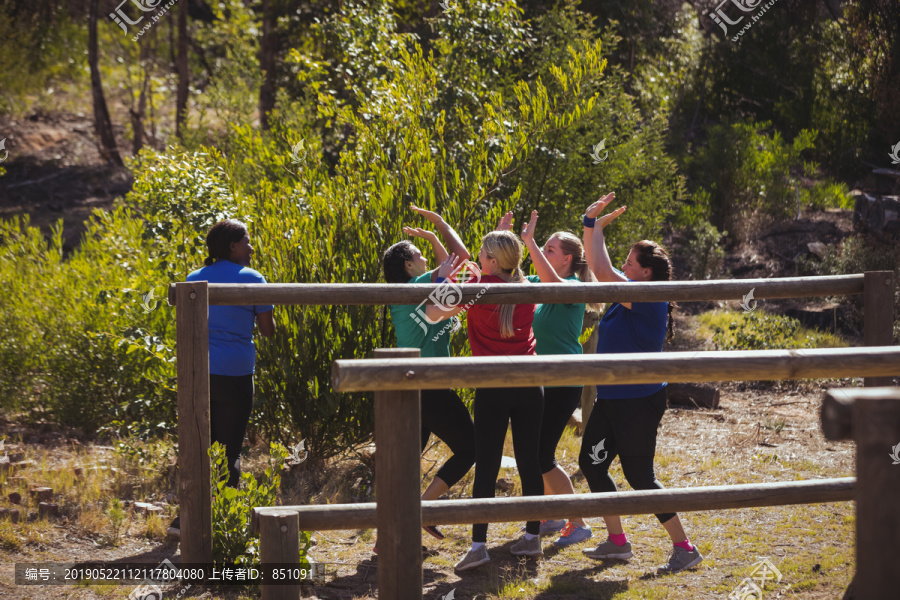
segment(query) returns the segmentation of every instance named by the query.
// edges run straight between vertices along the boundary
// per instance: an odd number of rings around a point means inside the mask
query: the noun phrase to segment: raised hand
[[[412,237],[417,237],[422,238],[429,241],[437,240],[437,237],[435,233],[425,229],[414,227],[407,227],[403,227],[403,233]]]
[[[603,196],[588,207],[585,211],[585,216],[589,218],[596,218],[606,207],[609,204],[615,199],[615,191]]]
[[[500,231],[512,231],[513,212],[509,211],[501,217],[499,221],[495,230]]]
[[[442,218],[439,214],[429,210],[418,207],[414,204],[410,204],[410,209],[418,214],[423,217],[431,223],[437,225],[443,222]]]
[[[521,238],[526,245],[530,244],[534,239],[534,234],[538,217],[537,211],[533,210],[531,217],[528,223],[522,225]]]
[[[621,206],[615,210],[597,219],[595,226],[599,226],[601,230],[603,229],[622,214],[626,211],[626,206]]]
[[[442,261],[437,273],[437,277],[441,277],[447,279],[451,279],[461,269],[464,264],[454,252]]]

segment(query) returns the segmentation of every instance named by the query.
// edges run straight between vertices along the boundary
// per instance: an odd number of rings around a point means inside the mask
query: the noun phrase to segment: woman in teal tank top
[[[530,222],[523,226],[521,236],[527,247],[537,274],[526,279],[538,283],[597,281],[588,266],[581,240],[572,233],[562,231],[553,233],[541,249],[534,238],[538,215],[537,211],[533,211]],[[539,456],[545,495],[574,494],[574,488],[569,477],[555,459],[556,448],[573,412],[580,404],[583,386],[545,387],[545,399],[539,443]],[[537,307],[533,325],[538,355],[572,355],[583,353],[579,342],[586,305],[582,303],[567,304],[542,304]],[[555,544],[562,547],[578,543],[593,537],[591,529],[581,517],[568,520],[547,520],[541,522],[541,535],[547,535],[562,530]],[[592,310],[599,311],[599,305],[591,305]]]
[[[473,420],[466,406],[453,389],[421,390],[421,442],[423,451],[432,432],[447,445],[453,454],[439,470],[422,495],[422,500],[434,500],[463,478],[475,462],[475,434]],[[419,348],[423,357],[449,357],[450,332],[445,326],[448,322],[432,322],[426,318],[424,305],[390,305],[390,311],[397,338],[397,347]],[[384,279],[389,283],[435,283],[438,270],[429,270],[428,265],[420,250],[406,239],[393,245],[383,254]],[[412,205],[411,209],[425,218],[439,231],[453,253],[465,260],[469,254],[456,232],[438,214]],[[419,228],[404,227],[404,233],[430,241],[438,261],[443,262],[449,254],[434,232]],[[439,540],[445,536],[434,526],[424,526],[427,532]]]

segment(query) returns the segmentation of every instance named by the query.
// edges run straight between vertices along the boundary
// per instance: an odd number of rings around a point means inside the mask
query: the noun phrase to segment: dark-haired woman
[[[258,324],[261,336],[269,337],[274,335],[273,305],[238,306],[212,305],[209,310],[210,429],[212,442],[219,442],[225,446],[229,473],[228,486],[237,488],[240,478],[240,454],[251,411],[254,392],[253,378],[256,354],[253,336],[254,325]],[[246,226],[240,221],[228,219],[217,222],[209,231],[206,239],[209,253],[204,267],[189,274],[186,281],[207,281],[211,283],[267,283],[260,273],[249,267],[253,249]]]
[[[608,471],[612,461],[618,454],[625,478],[634,490],[663,489],[656,477],[653,465],[658,427],[667,405],[666,383],[656,384],[598,385],[595,405],[585,428],[579,463],[592,492],[616,492],[617,488]],[[624,206],[601,217],[600,213],[615,197],[611,193],[589,206],[584,215],[584,238],[590,266],[598,281],[614,283],[637,281],[669,281],[672,276],[672,265],[664,249],[654,242],[645,240],[633,244],[621,271],[612,266],[604,237],[604,228],[626,210]],[[641,352],[661,352],[666,339],[672,336],[671,304],[665,302],[612,303],[598,326],[597,354],[615,354]],[[670,573],[693,567],[702,561],[701,552],[688,540],[677,513],[655,515],[671,537],[674,547],[668,563],[658,569],[658,573]],[[610,538],[593,549],[583,551],[590,558],[627,560],[633,556],[631,545],[625,537],[620,516],[603,516]]]
[[[475,434],[471,415],[458,395],[451,389],[421,390],[421,446],[424,450],[432,433],[446,444],[452,453],[451,457],[443,464],[422,495],[422,500],[435,500],[464,477],[475,461]],[[399,347],[419,348],[423,357],[449,357],[450,332],[441,323],[431,322],[426,318],[424,305],[391,305],[390,309]],[[437,279],[437,270],[429,270],[427,262],[419,249],[406,239],[393,245],[383,254],[384,279],[389,283],[434,283]],[[438,214],[412,205],[411,209],[427,220],[438,230],[455,255],[468,259],[469,254],[456,232]],[[404,233],[430,242],[438,262],[444,261],[449,254],[434,232],[419,228],[404,227]],[[424,526],[427,532],[439,540],[445,536],[434,526]]]

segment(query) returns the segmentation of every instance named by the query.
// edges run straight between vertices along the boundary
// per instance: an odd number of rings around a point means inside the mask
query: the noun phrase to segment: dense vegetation
[[[247,221],[257,251],[254,266],[275,283],[380,281],[380,255],[412,220],[410,202],[442,212],[472,249],[506,209],[519,221],[535,207],[541,212],[540,239],[556,229],[578,230],[578,218],[586,204],[608,190],[630,208],[616,224],[611,250],[620,261],[630,241],[677,229],[686,232],[694,278],[716,277],[715,257],[724,245],[745,239],[761,224],[807,208],[849,207],[849,184],[883,157],[900,136],[900,11],[895,4],[846,2],[837,14],[824,5],[782,0],[735,43],[708,19],[709,3],[634,1],[626,11],[610,3],[480,1],[435,3],[421,1],[304,3],[285,0],[182,1],[136,41],[103,13],[97,26],[99,57],[94,99],[100,82],[123,126],[133,154],[124,161],[135,177],[133,189],[113,210],[95,213],[78,248],[65,256],[59,229],[47,238],[23,219],[0,220],[0,396],[3,409],[122,435],[148,436],[172,431],[174,424],[174,310],[163,302],[167,285],[200,266],[207,227],[225,215]],[[277,336],[259,344],[256,425],[273,441],[306,439],[313,458],[325,458],[369,439],[372,428],[371,397],[335,393],[329,384],[332,359],[368,356],[373,348],[394,345],[384,307],[291,307],[276,308]],[[84,55],[69,50],[90,46],[89,7],[61,0],[30,3],[6,0],[0,15],[0,109],[8,113],[66,110],[92,90]],[[817,272],[855,271],[871,262],[854,245],[852,259],[836,253]],[[183,36],[189,37],[186,69],[180,69]],[[188,90],[181,119],[175,119],[181,89]],[[122,152],[101,142],[111,162]]]

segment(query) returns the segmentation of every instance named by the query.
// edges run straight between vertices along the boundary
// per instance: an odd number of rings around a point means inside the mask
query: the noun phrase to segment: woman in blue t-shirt
[[[213,305],[209,307],[210,434],[212,443],[219,442],[225,446],[229,475],[228,486],[237,488],[240,478],[240,454],[252,406],[254,392],[253,375],[255,371],[255,345],[253,339],[253,326],[257,324],[261,335],[271,337],[275,331],[272,305],[239,306]],[[206,239],[209,253],[204,267],[189,274],[186,281],[207,281],[211,283],[267,283],[260,273],[249,267],[253,249],[246,226],[240,221],[227,219],[218,222],[210,229]]]
[[[662,489],[653,469],[657,430],[667,404],[666,383],[626,385],[598,385],[596,403],[585,428],[579,463],[592,492],[614,492],[618,489],[608,472],[611,462],[618,454],[625,478],[635,490]],[[625,211],[624,206],[599,218],[599,214],[616,196],[610,193],[588,207],[584,216],[584,238],[589,264],[598,281],[616,283],[635,281],[669,281],[672,277],[672,265],[664,249],[653,241],[644,240],[633,244],[621,272],[612,266],[606,246],[603,229]],[[673,336],[671,304],[666,302],[612,303],[598,325],[598,353],[661,352],[665,340]],[[700,551],[688,540],[677,513],[655,515],[671,537],[674,547],[668,563],[657,570],[661,573],[671,573],[695,566],[703,560]],[[619,516],[605,516],[609,539],[591,550],[583,551],[588,557],[600,559],[628,559],[633,555]]]
[[[463,478],[475,462],[475,435],[472,417],[459,396],[451,389],[437,390],[421,390],[421,446],[424,451],[432,432],[444,442],[453,453],[439,470],[422,495],[422,500],[434,500]],[[390,305],[390,311],[397,338],[397,347],[420,348],[422,357],[449,357],[450,332],[444,323],[434,322],[426,317],[425,304],[417,305]],[[383,254],[384,279],[389,283],[434,283],[437,277],[437,270],[429,270],[428,265],[420,250],[406,239],[393,245]],[[453,253],[465,260],[470,256],[457,233],[436,213],[412,205],[411,209],[429,221],[441,234]],[[404,233],[431,242],[437,261],[442,262],[448,257],[448,253],[434,232],[419,228],[403,227]],[[424,526],[425,530],[437,539],[443,539],[444,535],[434,526]]]

